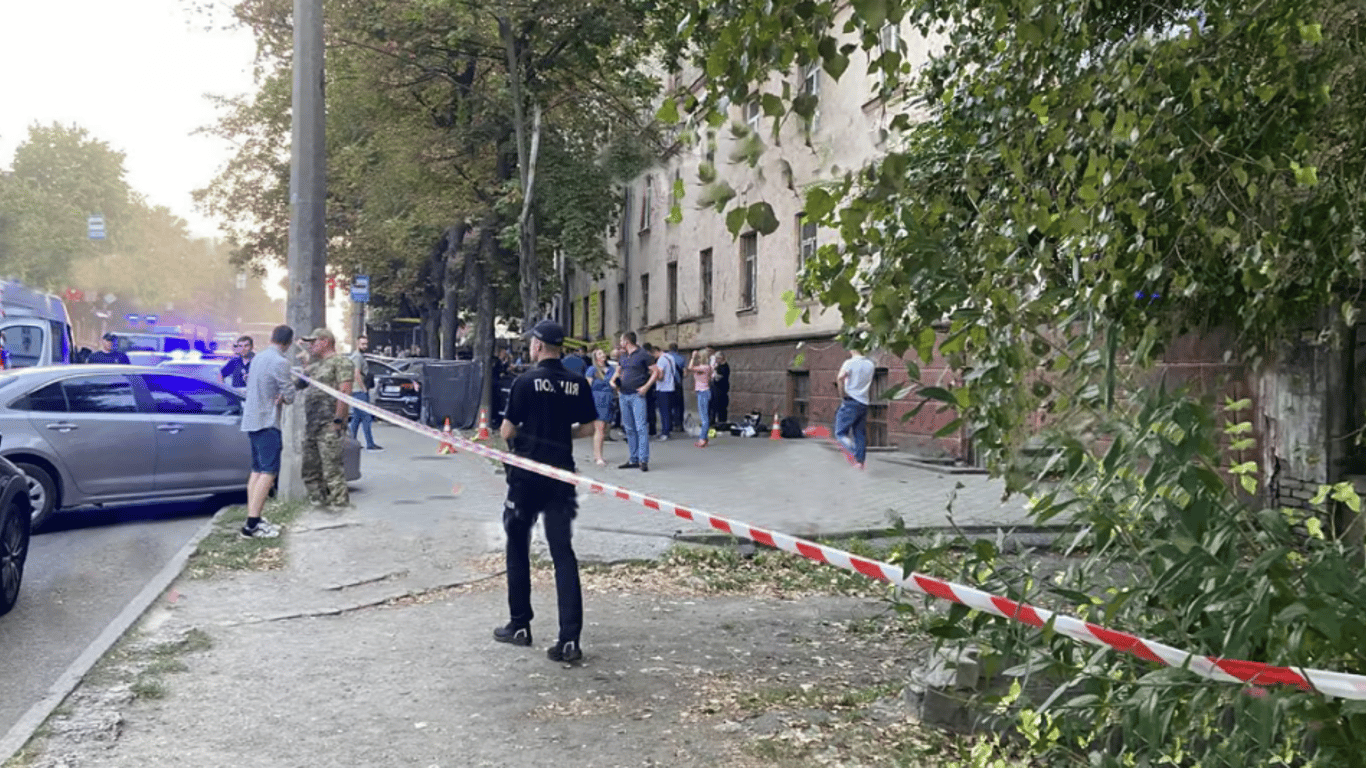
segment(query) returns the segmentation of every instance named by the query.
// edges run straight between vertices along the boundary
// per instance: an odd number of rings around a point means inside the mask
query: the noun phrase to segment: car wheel
[[[31,527],[36,530],[55,510],[57,499],[57,491],[55,481],[47,471],[40,467],[28,463],[16,462],[16,466],[28,476],[28,497],[32,511]]]
[[[29,505],[22,491],[13,496],[4,508],[0,508],[0,616],[8,613],[17,603],[29,546],[31,529]]]

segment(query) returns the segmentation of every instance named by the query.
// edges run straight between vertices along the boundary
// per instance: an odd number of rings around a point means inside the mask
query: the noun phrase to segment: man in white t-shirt
[[[672,403],[678,385],[679,373],[678,368],[670,355],[663,348],[655,348],[656,365],[661,373],[655,389],[658,391],[657,406],[660,421],[658,441],[668,441],[673,425],[672,421],[673,413]]]
[[[866,455],[866,426],[871,387],[875,371],[874,363],[859,351],[850,349],[850,358],[842,364],[837,377],[837,383],[844,397],[835,417],[835,436],[845,447],[861,470],[864,466]]]

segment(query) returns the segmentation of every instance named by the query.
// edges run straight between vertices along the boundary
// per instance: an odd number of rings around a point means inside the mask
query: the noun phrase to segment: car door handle
[[[170,424],[160,424],[155,428],[159,431],[168,432],[175,434],[178,433],[184,429],[184,424],[172,423]]]
[[[66,433],[78,429],[77,425],[67,422],[47,423],[46,428],[50,430]]]

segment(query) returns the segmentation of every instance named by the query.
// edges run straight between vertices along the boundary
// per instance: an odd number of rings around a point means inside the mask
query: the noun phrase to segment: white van
[[[3,343],[4,366],[10,368],[32,367],[72,363],[73,341],[70,319],[63,301],[57,296],[36,291],[14,281],[0,280],[0,339]]]

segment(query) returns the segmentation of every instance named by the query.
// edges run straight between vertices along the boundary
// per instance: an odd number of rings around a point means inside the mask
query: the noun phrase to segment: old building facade
[[[629,329],[656,345],[678,344],[685,351],[708,345],[727,353],[732,370],[731,417],[756,410],[765,415],[796,415],[809,423],[830,423],[840,400],[834,378],[846,354],[834,339],[840,328],[839,316],[801,298],[798,304],[810,309],[810,323],[787,324],[785,294],[796,289],[802,263],[836,235],[803,221],[805,190],[874,161],[894,137],[888,133],[891,113],[878,96],[879,82],[866,72],[870,58],[895,45],[912,67],[927,61],[931,43],[889,24],[874,51],[854,55],[848,71],[837,81],[818,67],[803,68],[785,75],[790,92],[816,95],[820,108],[810,123],[794,116],[785,122],[775,142],[772,123],[755,102],[728,105],[733,126],[724,126],[641,175],[630,185],[625,213],[610,241],[618,262],[600,281],[571,274],[568,283],[571,335],[587,341],[610,339]],[[703,177],[711,169],[738,193],[728,209],[761,201],[771,204],[780,225],[767,236],[747,227],[736,237],[727,229],[725,215],[705,205]],[[928,444],[933,418],[902,424],[896,405],[878,403],[871,410],[870,438],[872,445]],[[879,386],[905,376],[900,360],[887,356],[879,358]],[[759,135],[766,146],[753,168],[742,156],[754,141],[745,134]],[[695,93],[707,86],[698,73],[685,73],[670,86],[690,84]],[[676,190],[681,189],[681,220],[669,221]],[[784,87],[783,79],[775,76],[762,90],[777,93]],[[958,441],[950,439],[942,449],[952,451]]]

